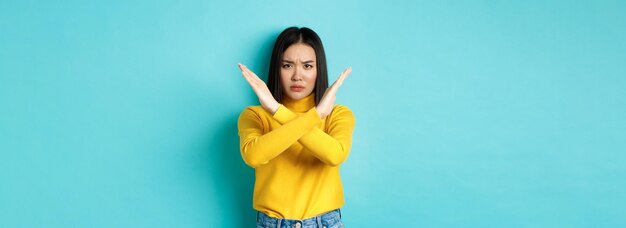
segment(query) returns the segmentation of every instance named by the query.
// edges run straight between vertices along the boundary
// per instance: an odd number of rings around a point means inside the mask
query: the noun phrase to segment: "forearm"
[[[241,136],[242,138],[240,147],[243,159],[249,165],[253,167],[258,167],[269,162],[271,160],[279,155],[292,145],[305,134],[317,125],[320,121],[317,113],[314,109],[307,112],[305,115],[295,118],[291,121],[265,134],[251,133]],[[249,121],[241,121],[243,125]],[[246,126],[239,126],[242,128],[246,129]]]
[[[325,163],[332,166],[336,166],[344,162],[348,156],[351,145],[352,132],[354,125],[354,120],[351,112],[344,112],[344,116],[334,119],[331,127],[332,135],[327,133],[316,127],[312,128],[298,139],[299,142],[310,151],[319,159]],[[299,117],[295,113],[281,105],[273,117],[281,124],[289,124],[289,123]]]
[[[329,135],[320,129],[318,128],[314,128],[302,136],[298,141],[299,142],[310,151],[313,155],[326,164],[332,166],[337,166],[345,161],[349,153],[351,142],[350,136],[344,137],[341,139],[337,139]]]

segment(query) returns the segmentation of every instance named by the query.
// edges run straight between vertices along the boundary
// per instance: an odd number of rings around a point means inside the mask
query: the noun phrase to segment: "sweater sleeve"
[[[246,108],[240,115],[238,121],[238,133],[240,137],[240,149],[242,157],[245,163],[252,167],[258,167],[268,163],[271,160],[279,155],[293,144],[300,138],[321,122],[319,115],[314,108],[308,111],[302,116],[294,118],[290,122],[272,130],[264,134],[264,129],[263,122],[259,114],[255,112],[252,108]]]
[[[327,127],[328,133],[316,127],[311,129],[298,140],[301,144],[312,152],[320,160],[330,166],[337,166],[344,162],[347,158],[352,144],[352,137],[355,121],[353,113],[347,106],[337,105],[331,114],[326,118],[331,118],[329,125]],[[281,105],[273,117],[280,123],[286,125],[299,118],[294,112]]]

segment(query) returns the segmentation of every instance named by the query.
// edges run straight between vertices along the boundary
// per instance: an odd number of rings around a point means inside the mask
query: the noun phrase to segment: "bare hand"
[[[243,64],[238,64],[243,76],[251,86],[254,91],[259,99],[262,107],[267,111],[272,114],[276,112],[280,105],[275,99],[272,95],[264,81],[260,79],[257,75],[250,70]]]
[[[339,88],[351,72],[352,68],[349,67],[341,73],[339,77],[325,92],[320,102],[317,106],[316,109],[320,115],[320,118],[324,118],[329,115],[333,108],[335,99],[336,99],[336,94]]]

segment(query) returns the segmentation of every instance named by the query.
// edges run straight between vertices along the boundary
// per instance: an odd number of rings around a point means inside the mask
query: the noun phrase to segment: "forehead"
[[[316,58],[315,52],[313,48],[308,45],[301,43],[297,43],[288,47],[285,51],[283,55],[283,59],[286,60],[297,60],[304,61],[315,60]]]

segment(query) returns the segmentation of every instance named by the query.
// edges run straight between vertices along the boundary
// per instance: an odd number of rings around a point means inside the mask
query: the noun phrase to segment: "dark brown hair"
[[[292,45],[298,43],[306,44],[314,49],[316,56],[317,75],[315,85],[313,92],[315,93],[315,104],[318,105],[328,86],[328,79],[326,59],[324,50],[320,37],[312,30],[305,27],[300,28],[294,27],[290,27],[281,32],[274,45],[271,57],[268,78],[268,88],[278,103],[282,103],[283,97],[283,89],[280,80],[280,70],[281,68],[283,55],[286,49]]]

